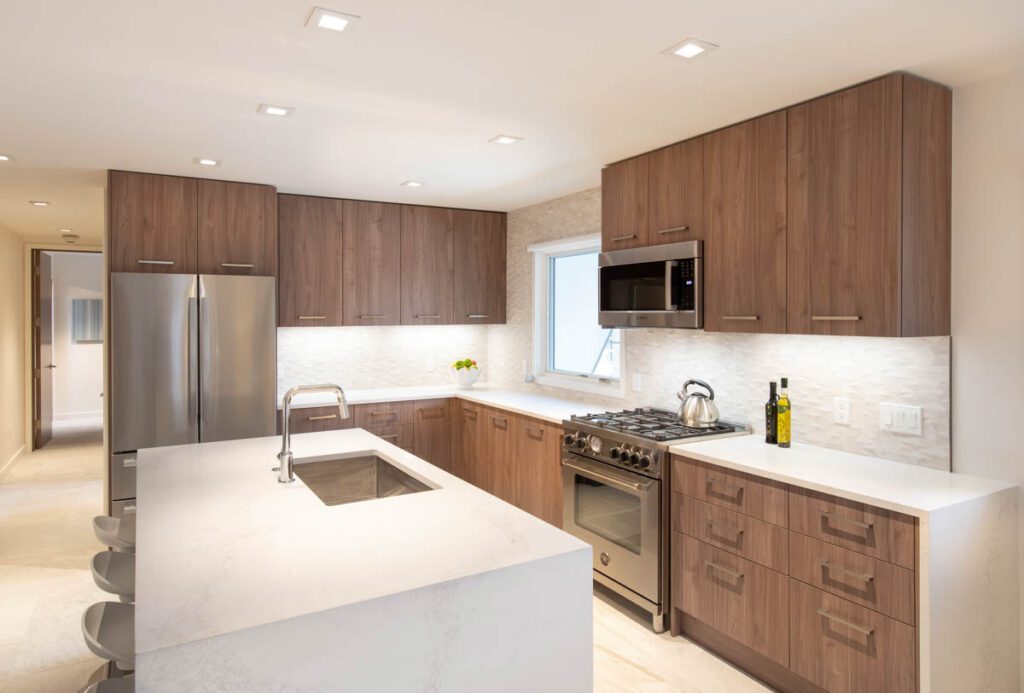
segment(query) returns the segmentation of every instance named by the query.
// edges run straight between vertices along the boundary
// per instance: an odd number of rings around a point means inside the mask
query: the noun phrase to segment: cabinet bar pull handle
[[[690,227],[687,225],[683,225],[681,226],[658,230],[657,233],[659,235],[664,235],[677,232],[684,232],[688,231]]]
[[[817,613],[829,620],[852,629],[866,636],[872,636],[874,632],[874,629],[857,624],[836,615],[823,608],[818,608]]]
[[[124,459],[122,464],[124,468],[133,468],[137,467],[137,459],[135,458]]]
[[[874,580],[874,576],[870,574],[853,571],[843,567],[831,564],[828,559],[821,559],[820,564],[823,569],[848,575],[864,582],[871,582]]]
[[[464,413],[473,415],[472,416],[472,420],[476,420],[477,418],[477,412],[474,410],[467,407],[463,407],[463,409]]]
[[[869,523],[850,518],[834,515],[826,511],[821,511],[820,514],[823,521],[827,523],[831,521],[842,521],[867,531],[870,531],[873,527],[873,523]]]
[[[380,435],[381,438],[387,440],[389,439],[397,441],[398,437],[398,434],[384,434]]]
[[[331,414],[329,415],[323,415],[311,416],[307,417],[307,421],[316,421],[329,420],[337,418],[337,414]]]
[[[744,533],[744,530],[733,525],[721,524],[722,528],[735,534],[737,542],[741,538]],[[715,531],[715,521],[712,519],[707,522],[706,529],[706,533],[710,538]]]
[[[225,268],[245,268],[250,269],[254,268],[254,263],[240,263],[222,262],[221,266]]]
[[[485,319],[491,317],[487,314],[468,314],[467,317],[471,319]]]
[[[385,314],[363,314],[358,316],[361,319],[380,319],[385,318],[388,316]]]
[[[395,410],[376,411],[372,410],[369,413],[370,416],[397,416],[399,412]]]
[[[144,265],[152,265],[171,266],[175,264],[175,261],[165,260],[147,260],[137,260],[137,264]]]
[[[814,315],[810,318],[814,321],[857,321],[861,320],[861,316],[849,316],[827,315]]]
[[[744,578],[744,573],[727,568],[716,563],[710,560],[706,560],[705,564],[710,567],[734,578],[738,580]]]
[[[637,237],[635,233],[631,234],[623,235],[611,237],[608,239],[613,242],[625,241],[628,240],[633,239]]]
[[[319,315],[300,315],[296,317],[300,320],[325,320],[327,316]]]
[[[731,315],[724,315],[720,318],[723,320],[730,321],[755,321],[759,320],[759,316],[754,315],[750,316],[740,315],[741,316]]]
[[[728,490],[730,489],[734,491],[737,497],[743,490],[743,486],[729,483],[713,478],[708,478],[707,483],[708,487],[714,490],[714,486],[718,485],[724,489]]]
[[[134,514],[137,510],[136,504],[126,504],[124,507],[124,514]]]
[[[491,418],[495,423],[499,423],[504,426],[507,425],[507,418],[502,417],[494,415],[491,415]]]
[[[446,411],[445,407],[434,407],[430,408],[422,408],[417,411],[421,416],[425,416],[428,414],[434,414],[443,415]]]
[[[414,315],[414,318],[419,319],[439,319],[441,316],[438,314],[425,314],[423,315]]]
[[[527,426],[526,429],[529,434],[536,434],[530,436],[538,439],[543,438],[544,431],[542,427]]]

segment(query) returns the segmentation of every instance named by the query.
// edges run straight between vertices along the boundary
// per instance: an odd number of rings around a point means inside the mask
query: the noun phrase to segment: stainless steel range
[[[742,435],[750,431],[744,426],[722,422],[710,428],[699,429],[683,426],[675,412],[650,408],[576,416],[563,422],[562,462],[564,486],[563,529],[594,546],[594,579],[650,612],[656,633],[664,630],[665,555],[667,539],[663,530],[663,471],[667,465],[667,448],[690,439]]]

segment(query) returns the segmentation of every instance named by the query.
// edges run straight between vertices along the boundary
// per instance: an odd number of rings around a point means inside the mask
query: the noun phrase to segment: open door
[[[52,372],[56,367],[53,363],[53,287],[51,259],[47,253],[35,249],[32,256],[33,271],[33,449],[39,449],[51,440],[53,424],[53,381]]]

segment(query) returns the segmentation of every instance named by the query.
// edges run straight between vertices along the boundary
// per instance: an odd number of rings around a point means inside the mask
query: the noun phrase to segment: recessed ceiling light
[[[407,180],[400,184],[405,187],[416,188],[423,187],[424,183],[419,181],[411,180]]]
[[[72,234],[74,233],[72,229],[63,228],[58,231],[62,234]]]
[[[353,15],[334,11],[319,7],[315,7],[307,21],[306,25],[340,32],[347,28],[349,24],[361,18],[355,15]]]
[[[49,206],[49,201],[34,200],[30,200],[28,204],[39,207],[44,207]]]
[[[194,163],[199,165],[208,166],[219,166],[221,162],[215,159],[198,157],[194,159]]]
[[[263,114],[272,116],[283,117],[287,117],[294,111],[293,107],[278,106],[264,103],[259,106],[258,111]]]
[[[510,145],[522,141],[522,137],[513,136],[505,135],[497,135],[489,140],[489,142],[501,145]]]
[[[14,161],[15,159],[12,155],[6,154],[0,154],[0,162],[5,162]]]
[[[689,59],[695,58],[719,47],[714,44],[694,38],[688,38],[683,41],[671,47],[664,52],[671,55],[682,58]]]
[[[76,242],[79,238],[79,236],[74,234],[66,235],[62,237],[65,243],[72,244]]]

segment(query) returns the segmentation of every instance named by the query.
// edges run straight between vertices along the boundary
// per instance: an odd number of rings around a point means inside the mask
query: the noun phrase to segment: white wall
[[[54,362],[57,366],[53,378],[53,411],[55,420],[96,419],[102,417],[103,367],[103,343],[79,344],[72,341],[72,298],[103,299],[103,262],[100,253],[51,252],[54,302]]]
[[[24,311],[24,279],[23,275],[24,259],[23,241],[21,237],[6,227],[0,226],[0,468],[24,446]]]
[[[1024,448],[1021,443],[1021,422],[1024,415],[1024,69],[955,89],[953,103],[953,315],[953,471],[1007,480],[1024,485]],[[1018,554],[1024,575],[1024,512]]]

